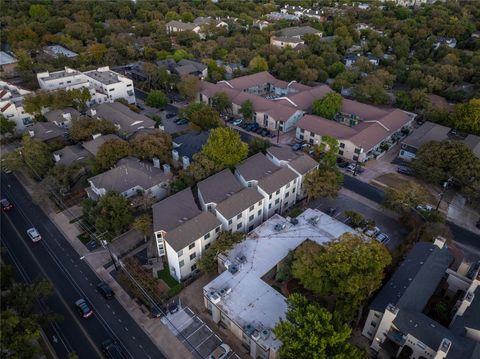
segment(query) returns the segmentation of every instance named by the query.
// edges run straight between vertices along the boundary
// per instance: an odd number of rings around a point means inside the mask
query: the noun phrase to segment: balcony
[[[387,333],[386,337],[390,339],[392,341],[400,346],[402,346],[405,344],[406,340],[406,336],[402,333],[396,330],[391,330]]]

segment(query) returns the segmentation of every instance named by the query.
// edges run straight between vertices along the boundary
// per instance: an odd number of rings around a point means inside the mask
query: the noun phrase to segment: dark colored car
[[[254,131],[254,132],[258,134],[260,134],[263,130],[263,128],[259,127]]]
[[[260,126],[259,127],[258,123],[253,123],[246,129],[253,132],[257,131]]]
[[[267,129],[263,129],[260,134],[261,134],[262,137],[265,137],[269,135],[270,133],[271,132]]]
[[[297,143],[293,145],[292,148],[293,151],[297,151],[301,149],[302,148],[302,144],[301,143]]]
[[[97,285],[97,287],[98,291],[107,299],[111,299],[114,297],[114,293],[113,291],[108,284],[102,281]]]
[[[83,299],[80,299],[75,302],[75,306],[77,311],[83,318],[87,318],[93,315],[93,311],[90,307],[88,303],[82,298]]]
[[[0,204],[2,211],[9,211],[13,208],[13,204],[7,199],[6,198],[2,198],[0,201]]]
[[[326,212],[328,215],[333,216],[337,211],[337,209],[333,207],[331,207],[327,209]]]
[[[189,121],[186,119],[178,119],[180,120],[176,120],[175,123],[179,126],[186,125]]]
[[[401,174],[409,175],[413,175],[413,170],[411,168],[403,166],[399,166],[397,169],[397,172]]]
[[[167,120],[168,119],[172,118],[176,116],[176,114],[172,113],[167,113],[166,116]]]
[[[105,357],[109,359],[122,359],[126,358],[126,356],[123,351],[117,343],[110,339],[108,339],[102,342],[102,351]]]

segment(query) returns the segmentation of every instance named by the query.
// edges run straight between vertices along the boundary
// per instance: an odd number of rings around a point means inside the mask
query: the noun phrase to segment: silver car
[[[27,234],[33,242],[37,242],[41,240],[42,238],[37,229],[33,227],[27,230]]]

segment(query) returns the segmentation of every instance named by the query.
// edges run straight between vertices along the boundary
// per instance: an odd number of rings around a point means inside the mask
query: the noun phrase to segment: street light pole
[[[109,253],[114,265],[116,271],[119,271],[119,269],[117,265],[117,261],[116,256],[114,256],[109,246],[108,247],[108,242],[105,240],[100,240],[101,243],[104,248],[108,250]]]

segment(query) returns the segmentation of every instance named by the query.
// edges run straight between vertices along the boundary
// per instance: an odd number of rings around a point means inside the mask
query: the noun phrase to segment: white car
[[[232,124],[236,126],[240,125],[242,123],[242,119],[237,119],[233,121]]]
[[[366,235],[370,237],[374,237],[378,234],[380,233],[380,229],[377,227],[373,227],[375,228],[369,229],[366,231],[365,232]]]
[[[379,243],[386,244],[389,240],[389,236],[384,233],[378,233],[375,238]]]
[[[431,212],[433,210],[433,206],[429,204],[420,204],[422,205],[417,205],[416,208],[418,210],[426,212]]]
[[[231,348],[226,344],[221,344],[210,354],[208,358],[211,359],[222,359],[226,358],[231,351]]]
[[[27,230],[27,234],[33,242],[37,242],[41,240],[42,238],[40,234],[39,233],[36,228],[31,228]]]

